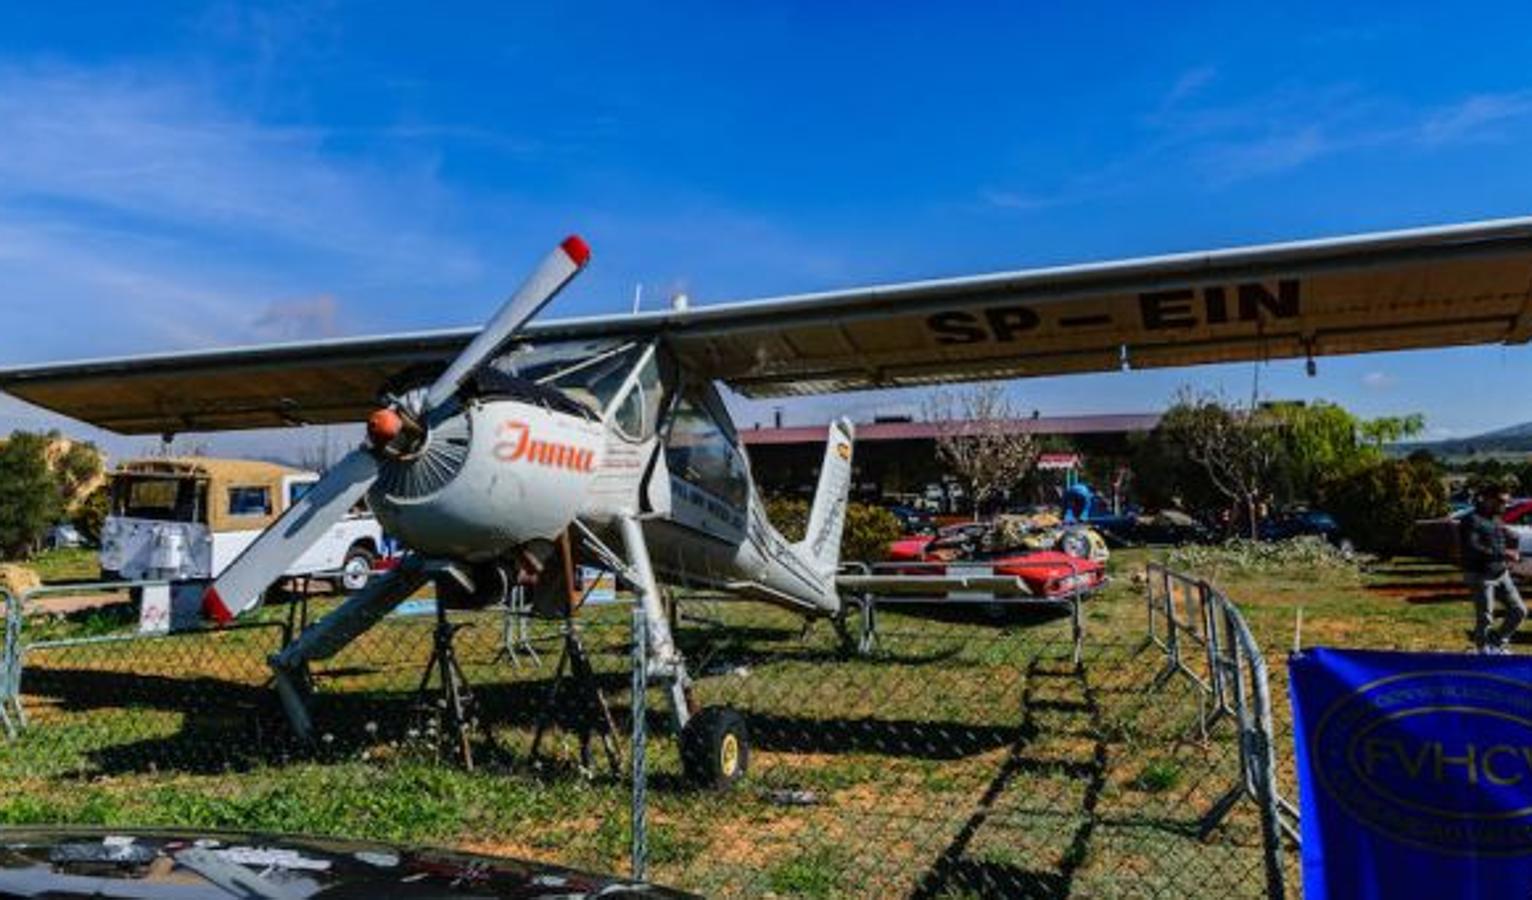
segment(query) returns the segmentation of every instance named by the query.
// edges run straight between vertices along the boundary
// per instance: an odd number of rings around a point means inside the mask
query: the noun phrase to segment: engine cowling
[[[373,509],[386,530],[418,553],[474,562],[496,559],[533,540],[552,540],[568,527],[583,503],[599,466],[604,434],[598,421],[518,400],[473,399],[433,425],[421,445],[408,455],[385,460],[368,497]]]

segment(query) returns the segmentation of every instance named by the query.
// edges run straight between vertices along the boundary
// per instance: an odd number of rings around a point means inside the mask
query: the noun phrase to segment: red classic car
[[[1106,582],[1105,566],[1101,562],[1052,550],[975,553],[963,543],[928,537],[908,537],[890,544],[887,566],[881,570],[892,574],[936,576],[961,574],[1007,576],[1021,579],[1033,596],[1051,599],[1061,598],[1078,591],[1088,594],[1100,589]]]

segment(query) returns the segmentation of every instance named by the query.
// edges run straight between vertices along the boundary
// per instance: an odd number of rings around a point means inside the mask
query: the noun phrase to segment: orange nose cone
[[[400,416],[395,411],[385,408],[380,408],[371,413],[368,419],[366,429],[369,440],[376,446],[381,447],[390,443],[399,435],[403,427],[403,422]]]

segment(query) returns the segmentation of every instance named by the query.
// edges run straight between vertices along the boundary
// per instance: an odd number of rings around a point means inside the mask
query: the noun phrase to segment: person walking
[[[1527,616],[1527,609],[1512,578],[1510,564],[1520,558],[1515,539],[1501,520],[1509,499],[1509,492],[1500,485],[1486,485],[1477,492],[1474,509],[1462,518],[1459,528],[1462,566],[1474,601],[1476,619],[1473,640],[1480,653],[1509,654],[1509,641]],[[1494,627],[1493,612],[1497,596],[1504,608],[1504,621],[1498,630]]]

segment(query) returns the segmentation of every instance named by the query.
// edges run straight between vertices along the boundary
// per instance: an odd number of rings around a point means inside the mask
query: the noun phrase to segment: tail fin
[[[812,562],[821,573],[827,576],[833,575],[839,567],[841,539],[844,527],[852,472],[851,462],[854,428],[848,419],[842,418],[830,424],[825,455],[804,538],[797,546],[800,553]]]

